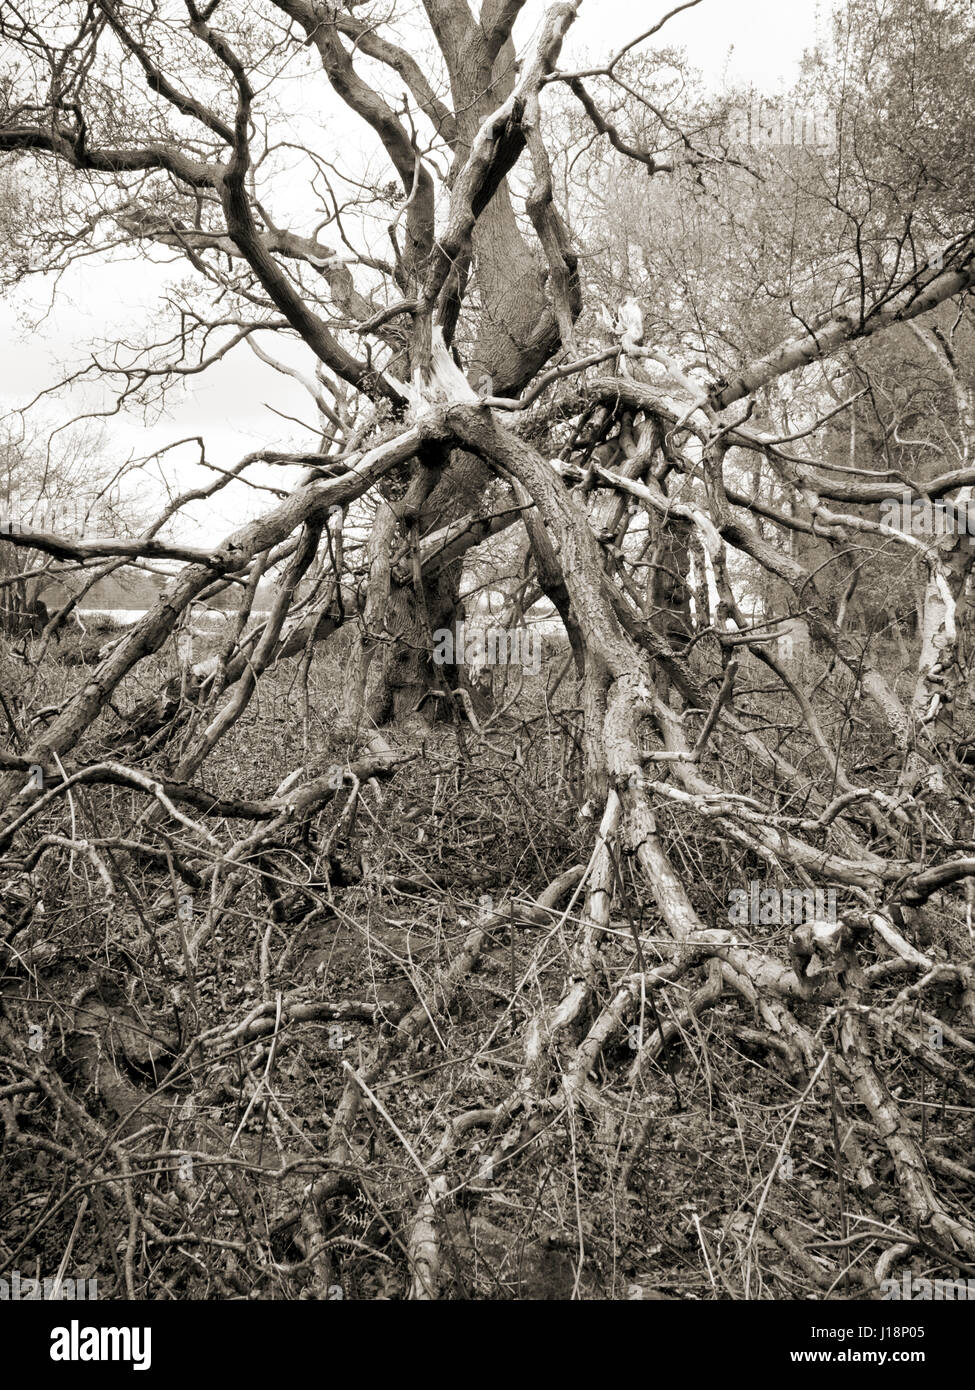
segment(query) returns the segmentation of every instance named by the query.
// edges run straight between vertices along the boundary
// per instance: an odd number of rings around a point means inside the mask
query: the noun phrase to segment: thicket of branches
[[[4,283],[9,291],[138,258],[173,271],[144,339],[100,342],[38,401],[72,429],[86,389],[104,413],[164,410],[176,388],[250,351],[305,387],[310,410],[227,471],[199,452],[200,470],[148,525],[39,526],[10,512],[0,534],[0,592],[20,615],[0,640],[0,1098],[5,1206],[0,1263],[97,1273],[104,1289],[134,1297],[869,1297],[902,1268],[957,1276],[975,1268],[971,1151],[975,1074],[972,503],[975,30],[966,0],[848,0],[787,99],[760,107],[747,92],[714,97],[667,41],[664,14],[588,69],[565,65],[562,50],[582,1],[388,2],[23,0],[0,17]],[[434,635],[456,628],[483,583],[505,594],[497,625],[510,634],[541,599],[561,620],[537,673],[437,664]],[[162,596],[125,631],[77,631],[94,585],[124,574],[166,577]],[[181,539],[180,515],[248,482],[267,496],[258,518],[205,546]],[[32,468],[38,499],[78,485]],[[796,922],[773,905],[796,892],[815,907]],[[201,636],[206,607],[228,611],[223,625]]]

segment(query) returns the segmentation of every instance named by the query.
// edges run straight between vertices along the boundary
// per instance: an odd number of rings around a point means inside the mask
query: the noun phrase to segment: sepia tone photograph
[[[2,0],[0,46],[0,1323],[20,1304],[57,1305],[35,1360],[151,1367],[151,1320],[245,1304],[252,1327],[303,1301],[309,1333],[354,1303],[640,1303],[636,1326],[730,1327],[741,1303],[758,1329],[792,1317],[778,1362],[924,1363],[936,1315],[941,1347],[962,1330],[975,1284],[975,7],[954,0]]]

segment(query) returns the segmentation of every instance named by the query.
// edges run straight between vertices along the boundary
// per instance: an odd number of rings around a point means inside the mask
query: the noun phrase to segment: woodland
[[[0,304],[69,305],[95,270],[123,305],[136,276],[161,285],[150,316],[70,349],[33,401],[4,394],[0,445],[0,1269],[98,1282],[99,1297],[149,1300],[876,1300],[891,1281],[975,1276],[975,177],[975,15],[967,0],[837,0],[785,89],[773,98],[703,81],[683,32],[706,32],[712,0],[628,6],[624,37],[580,58],[572,32],[594,0],[8,0],[0,9]],[[268,381],[264,436],[228,465],[207,436],[180,438],[177,404],[256,361]],[[120,452],[100,429],[120,420],[173,424],[170,444]]]

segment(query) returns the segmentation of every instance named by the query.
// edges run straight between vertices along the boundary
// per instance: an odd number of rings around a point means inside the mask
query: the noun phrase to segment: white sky
[[[150,315],[158,314],[168,279],[181,277],[185,263],[177,260],[171,269],[134,259],[125,267],[82,261],[55,283],[52,277],[34,280],[28,291],[0,305],[0,413],[17,408],[73,370],[90,361],[94,340],[119,335],[136,342]],[[188,435],[203,434],[210,460],[226,468],[252,449],[312,445],[312,436],[288,425],[266,407],[310,421],[315,413],[304,390],[260,363],[243,344],[224,362],[176,389],[163,418],[148,422],[128,411],[112,417],[103,426],[107,454],[112,461],[147,453]],[[746,84],[770,95],[791,81],[803,52],[824,37],[832,0],[706,0],[671,19],[654,43],[683,47],[710,87]],[[583,0],[579,17],[569,33],[559,64],[562,68],[593,65],[658,20],[675,1],[648,4],[622,0]],[[197,544],[214,539],[263,508],[260,494],[233,484],[212,503],[177,525],[180,537]],[[168,455],[166,464],[177,490],[198,485],[206,475],[193,465],[194,447]],[[543,0],[530,0],[515,31],[521,49],[544,9]],[[42,428],[65,422],[65,400],[54,396],[37,419]],[[161,492],[146,480],[144,496],[152,508]],[[262,344],[273,350],[273,339],[263,334]]]

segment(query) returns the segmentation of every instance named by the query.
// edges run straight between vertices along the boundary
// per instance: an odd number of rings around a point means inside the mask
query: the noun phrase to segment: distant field
[[[79,608],[78,613],[81,618],[106,618],[118,623],[129,625],[139,620],[149,610],[137,608]],[[229,611],[225,613],[209,609],[193,609],[192,621],[197,624],[216,626],[225,618],[229,619],[237,615]],[[254,609],[251,615],[254,619],[268,616],[270,610],[262,609]]]

